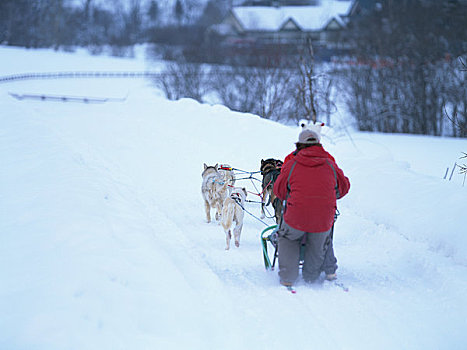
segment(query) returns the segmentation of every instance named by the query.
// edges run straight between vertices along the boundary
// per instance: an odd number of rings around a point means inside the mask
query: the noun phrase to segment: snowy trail
[[[82,89],[64,81],[34,82],[0,86],[0,100],[3,110],[0,119],[0,197],[0,348],[10,349],[128,349],[239,349],[283,349],[288,347],[330,349],[462,349],[467,338],[467,272],[465,227],[460,219],[467,209],[464,188],[423,172],[433,163],[441,164],[439,157],[422,162],[420,156],[429,148],[466,149],[466,140],[407,139],[408,151],[401,156],[403,137],[355,133],[353,143],[348,137],[330,129],[323,145],[334,155],[352,183],[351,193],[338,204],[341,214],[336,224],[335,247],[339,265],[338,276],[351,290],[347,293],[329,283],[310,287],[299,281],[295,296],[278,286],[277,272],[264,271],[259,234],[266,226],[247,214],[239,248],[224,251],[225,236],[220,225],[205,222],[200,189],[203,164],[226,163],[251,172],[258,169],[261,158],[283,158],[292,149],[298,130],[218,106],[202,105],[190,100],[170,102],[158,97],[145,82],[132,83],[132,92],[125,103],[94,105],[13,100],[7,90],[27,90],[28,86],[41,90]],[[125,90],[130,83],[102,80],[93,89]],[[259,216],[259,204],[249,203],[246,209]],[[256,191],[248,180],[240,180],[251,192]],[[410,153],[419,156],[413,162]]]
[[[410,329],[411,335],[406,336],[414,342],[410,348],[420,344],[419,338],[434,325],[443,336],[443,323],[440,319],[434,324],[418,325],[420,318],[430,317],[432,313],[441,315],[448,311],[439,301],[443,299],[442,289],[425,290],[427,283],[436,285],[448,280],[451,288],[456,273],[450,262],[434,253],[427,256],[427,245],[408,240],[395,230],[361,216],[351,210],[352,204],[341,208],[342,214],[337,226],[336,244],[341,264],[340,276],[351,289],[351,296],[340,295],[342,291],[327,287],[311,288],[299,285],[301,301],[296,301],[297,307],[304,313],[297,316],[295,308],[288,307],[264,314],[264,305],[275,305],[283,296],[283,291],[277,291],[277,276],[273,273],[265,273],[261,261],[258,235],[264,227],[253,218],[246,217],[241,247],[228,252],[223,251],[224,235],[221,228],[215,223],[208,224],[204,222],[200,193],[200,181],[191,181],[200,177],[200,163],[189,159],[196,155],[188,152],[187,157],[170,165],[174,169],[170,173],[172,187],[167,192],[164,206],[159,206],[156,199],[162,191],[158,180],[170,184],[161,172],[168,160],[160,159],[152,177],[134,170],[136,166],[132,161],[119,154],[120,164],[131,163],[122,170],[132,170],[126,185],[130,194],[127,200],[136,203],[140,212],[148,211],[148,222],[155,232],[163,230],[155,238],[158,242],[163,241],[169,246],[170,258],[181,271],[190,270],[182,275],[197,293],[206,294],[205,287],[219,289],[227,295],[211,297],[210,303],[242,315],[254,314],[259,323],[267,323],[276,318],[297,319],[293,326],[305,333],[309,331],[309,319],[320,319],[322,313],[330,312],[343,319],[342,326],[348,329],[357,320],[352,331],[360,343],[364,339],[371,344],[375,332],[380,337],[373,345],[378,348],[382,344],[398,346],[398,337],[387,331],[395,316],[400,319],[404,329]],[[146,147],[154,148],[142,129],[136,126],[140,142],[130,154],[138,154],[138,162],[149,164],[154,157],[152,152],[143,152]],[[314,324],[313,334],[326,334],[333,340],[333,318],[327,327]],[[237,156],[229,159],[234,164],[245,164],[244,158]],[[371,336],[359,325],[373,323]],[[209,154],[212,145],[206,144],[207,150],[197,149],[200,154]],[[347,260],[345,246],[338,245],[340,240],[350,246]],[[344,219],[349,221],[355,232],[347,231]],[[110,174],[118,174],[118,168],[107,167]],[[331,307],[329,297],[330,291],[335,298],[332,302],[338,304]],[[249,205],[249,210],[259,213],[257,205]],[[465,290],[465,282],[459,281],[458,290]],[[146,191],[155,195],[144,194],[141,200],[137,194]],[[340,299],[351,298],[350,307]],[[124,141],[113,146],[124,148]],[[218,283],[217,287],[211,287],[212,279]],[[332,343],[322,343],[324,347],[337,345]],[[380,306],[381,300],[385,300],[387,307]],[[465,268],[459,268],[457,273],[465,273]],[[199,134],[200,141],[209,136]],[[423,301],[419,301],[420,293],[424,293]],[[446,327],[444,337],[451,331]],[[265,288],[257,298],[257,291]],[[158,139],[165,139],[160,135],[154,135]],[[178,121],[174,126],[179,132]],[[462,313],[458,319],[462,323]],[[197,169],[195,176],[192,169]]]

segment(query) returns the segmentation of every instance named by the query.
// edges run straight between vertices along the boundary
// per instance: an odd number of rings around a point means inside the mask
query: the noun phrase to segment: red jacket
[[[297,151],[294,151],[289,154],[288,154],[284,160],[283,164],[284,164],[290,160],[294,158],[297,153]],[[328,153],[327,154],[330,160],[331,159],[335,164],[335,160],[333,156]]]
[[[287,162],[295,157],[295,153],[296,151],[293,152],[287,155],[285,159],[284,160],[283,164],[287,163]]]
[[[285,222],[292,227],[299,230],[312,233],[324,232],[330,230],[334,222],[334,217],[336,209],[336,199],[341,198],[349,192],[350,182],[343,172],[337,165],[333,157],[323,149],[321,145],[316,145],[301,150],[294,157],[290,157],[283,165],[281,172],[274,185],[274,193],[282,200],[287,199],[287,203],[284,218]],[[290,190],[289,195],[287,188],[288,183]],[[293,166],[289,181],[288,179]],[[337,181],[337,192],[336,189],[336,179]]]

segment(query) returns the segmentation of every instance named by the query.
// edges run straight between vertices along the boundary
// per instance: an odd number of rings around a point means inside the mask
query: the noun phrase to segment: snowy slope
[[[339,263],[338,278],[351,289],[347,294],[334,285],[308,286],[299,282],[295,296],[278,287],[277,274],[263,269],[259,235],[265,225],[246,214],[240,247],[224,251],[224,233],[219,225],[205,222],[200,191],[202,164],[228,163],[242,170],[257,171],[261,158],[283,158],[292,149],[299,130],[252,116],[233,112],[222,106],[201,105],[191,100],[167,101],[144,80],[66,80],[24,81],[0,85],[0,314],[0,349],[286,349],[463,349],[467,340],[467,238],[465,234],[466,191],[459,174],[450,182],[442,179],[445,171],[467,147],[466,140],[350,132],[350,136],[328,128],[323,142],[353,184],[349,195],[338,203],[341,214],[336,225],[335,248]],[[111,59],[0,47],[2,74],[47,70],[44,62],[68,71],[72,59],[77,70],[89,70],[89,65],[113,67],[144,66],[144,62]],[[99,96],[129,96],[124,103],[87,104],[14,100],[7,92],[28,93],[33,92]],[[259,206],[251,202],[246,209],[258,216]],[[252,193],[256,190],[251,182],[242,180]]]

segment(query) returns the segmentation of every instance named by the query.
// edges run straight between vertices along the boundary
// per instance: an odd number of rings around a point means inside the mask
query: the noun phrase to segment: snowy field
[[[445,172],[467,149],[467,140],[413,136],[372,134],[326,128],[323,143],[352,182],[349,195],[338,203],[341,214],[336,224],[335,241],[339,280],[349,288],[349,293],[332,284],[308,286],[299,281],[295,295],[279,286],[277,272],[264,271],[259,234],[266,226],[247,213],[239,247],[224,251],[225,238],[221,225],[206,223],[200,189],[203,164],[226,163],[246,171],[258,171],[261,158],[283,158],[293,149],[299,128],[281,125],[252,115],[233,112],[222,106],[202,105],[192,100],[168,101],[145,80],[106,79],[23,80],[0,85],[0,349],[56,350],[149,349],[334,349],[467,349],[467,185],[463,187],[463,177],[455,172],[451,181],[443,180]],[[143,70],[149,68],[142,58],[131,60],[0,47],[0,75],[33,72],[100,70]],[[8,93],[38,93],[96,97],[126,97],[126,101],[94,104],[13,99]],[[259,204],[249,203],[246,210],[259,217]],[[251,192],[258,193],[250,180],[239,180]],[[258,200],[254,193],[247,199]]]

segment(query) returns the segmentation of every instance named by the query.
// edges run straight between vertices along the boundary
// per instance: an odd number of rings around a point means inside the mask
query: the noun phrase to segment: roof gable
[[[332,18],[325,27],[326,30],[338,30],[342,28],[343,26],[342,21],[338,21],[336,18]]]
[[[353,5],[353,1],[328,0],[320,5],[312,6],[284,6],[280,7],[258,6],[244,6],[234,7],[231,11],[243,28],[247,31],[268,31],[291,30],[318,31],[325,29],[333,18],[343,27],[345,25],[340,16],[347,16]]]
[[[233,11],[231,11],[227,16],[222,23],[223,24],[225,24],[229,26],[236,31],[241,33],[245,31],[245,29],[242,23],[238,18],[235,12]]]
[[[301,31],[301,29],[297,23],[292,18],[288,18],[290,19],[287,19],[279,29],[279,30],[284,31]]]

